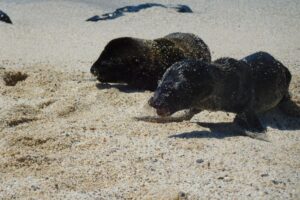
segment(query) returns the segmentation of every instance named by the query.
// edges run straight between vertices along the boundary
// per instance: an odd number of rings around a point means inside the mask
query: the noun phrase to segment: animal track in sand
[[[45,106],[45,103],[43,106],[43,104],[39,106],[41,108],[42,105],[43,113],[49,117],[49,114],[52,115],[60,117],[65,117],[72,113],[76,111],[77,105],[76,100],[71,97],[71,98],[62,99],[58,100],[49,100],[47,104],[47,101]]]
[[[0,166],[1,171],[6,172],[11,172],[18,169],[32,167],[36,169],[39,168],[45,168],[45,166],[48,166],[56,160],[58,159],[54,158],[49,158],[48,156],[36,153],[32,153],[28,154],[29,153],[21,154],[17,153],[17,154],[4,158],[4,162],[1,163]]]
[[[16,139],[13,143],[13,145],[18,145],[18,147],[21,143],[24,146],[28,146],[30,147],[35,146],[39,146],[45,144],[49,141],[54,141],[54,139],[52,138],[47,138],[43,139],[30,137],[29,136],[25,136],[25,137],[16,138]]]
[[[42,163],[46,162],[47,164],[51,164],[49,163],[50,159],[48,157],[39,155],[40,156],[29,155],[25,155],[27,156],[22,156],[16,159],[16,161],[20,163],[24,163],[26,165],[30,165],[34,163],[42,164]]]
[[[50,165],[55,159],[52,159],[46,156],[40,155],[24,155],[26,156],[21,156],[17,158],[16,158],[10,162],[6,163],[6,166],[7,168],[11,166],[14,167],[19,168],[33,166],[39,165],[38,166],[46,165]]]
[[[9,147],[11,153],[16,152],[14,154],[9,154],[10,157],[19,153],[16,153],[19,152],[21,148],[23,152],[24,151],[36,151],[38,150],[40,152],[45,151],[49,151],[53,152],[57,151],[61,151],[65,149],[71,148],[73,144],[74,144],[80,140],[80,138],[76,136],[57,136],[57,135],[44,138],[43,137],[42,135],[31,135],[29,136],[12,136],[8,138],[7,139],[7,144]]]
[[[28,77],[29,76],[25,73],[18,71],[11,71],[7,72],[4,72],[3,77],[2,77],[6,86],[15,86],[18,82],[26,80]]]
[[[38,114],[39,116],[39,110],[32,106],[22,104],[20,105],[16,105],[9,108],[3,109],[0,114],[0,127],[14,127],[19,125],[22,124],[34,121],[39,119]]]
[[[17,126],[21,124],[31,122],[37,119],[33,118],[30,118],[22,117],[19,119],[14,119],[10,121],[7,123],[9,127],[12,127]]]
[[[49,99],[45,101],[40,103],[39,105],[38,103],[38,108],[40,109],[44,109],[49,106],[56,102],[58,100],[51,99]]]

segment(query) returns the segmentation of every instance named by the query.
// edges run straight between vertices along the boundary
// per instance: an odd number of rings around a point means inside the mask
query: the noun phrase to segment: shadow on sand
[[[182,138],[186,139],[199,138],[213,138],[222,139],[228,137],[242,136],[246,136],[245,132],[233,123],[229,122],[211,123],[194,122],[201,126],[210,129],[210,131],[195,131],[182,133],[169,136],[171,138]]]
[[[114,88],[119,90],[120,92],[131,93],[141,92],[145,92],[147,90],[137,89],[133,88],[127,85],[128,84],[114,83],[96,83],[96,86],[99,90],[108,89]]]
[[[213,138],[222,139],[227,137],[244,136],[249,136],[249,134],[238,126],[232,122],[225,122],[227,123],[221,122],[217,123],[203,122],[194,122],[201,126],[209,129],[211,131],[195,131],[176,134],[169,136],[171,138],[183,138],[187,139],[196,138]],[[260,117],[262,123],[264,127],[269,127],[280,130],[300,130],[300,118],[290,117],[282,113],[276,109],[265,114]]]

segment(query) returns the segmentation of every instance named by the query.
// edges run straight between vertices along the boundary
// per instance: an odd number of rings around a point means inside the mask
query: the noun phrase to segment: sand
[[[136,91],[124,85],[104,85],[99,83],[89,73],[90,66],[97,58],[108,41],[116,37],[129,36],[151,39],[163,36],[172,32],[191,32],[200,36],[209,45],[213,59],[225,56],[240,58],[259,50],[268,51],[288,67],[293,75],[291,90],[294,100],[300,102],[300,60],[299,55],[300,5],[298,1],[286,1],[282,2],[273,0],[259,1],[183,1],[194,10],[194,14],[180,14],[172,10],[153,8],[136,13],[129,14],[119,19],[94,23],[84,21],[91,16],[111,11],[118,7],[134,4],[138,1],[82,1],[2,0],[0,4],[0,8],[10,16],[14,25],[0,23],[0,199],[216,199],[300,199],[300,119],[286,117],[276,110],[262,116],[262,121],[268,128],[269,143],[242,136],[232,123],[233,114],[220,112],[204,112],[197,115],[190,121],[162,124],[137,121],[133,117],[155,114],[146,104],[152,93],[147,91]],[[159,3],[170,4],[183,3],[179,1],[155,1]]]

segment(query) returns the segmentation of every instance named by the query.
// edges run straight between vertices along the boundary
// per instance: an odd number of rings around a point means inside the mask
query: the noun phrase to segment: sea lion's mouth
[[[169,109],[163,108],[158,108],[160,109],[156,109],[157,115],[161,116],[162,117],[170,116],[172,114]]]
[[[158,102],[156,97],[154,97],[156,96],[152,97],[148,100],[148,104],[152,107],[156,109],[157,116],[158,115],[162,117],[166,117],[169,116],[173,114],[171,107],[166,104],[165,104]]]
[[[98,75],[97,76],[97,80],[101,82],[107,82],[104,78]]]

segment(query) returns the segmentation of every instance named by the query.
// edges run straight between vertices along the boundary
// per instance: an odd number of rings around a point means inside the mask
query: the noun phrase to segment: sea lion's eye
[[[139,63],[139,58],[135,57],[132,57],[131,59],[133,63]]]

